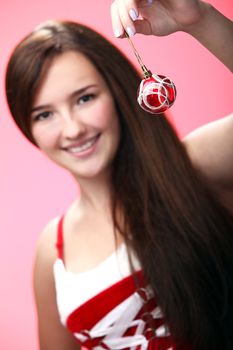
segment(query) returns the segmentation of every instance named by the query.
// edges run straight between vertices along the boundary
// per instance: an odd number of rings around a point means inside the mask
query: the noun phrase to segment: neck
[[[96,211],[105,213],[109,213],[111,206],[111,190],[110,173],[106,174],[106,173],[98,176],[98,177],[87,179],[82,178],[76,179],[78,181],[80,192],[78,203],[79,208],[82,209],[82,212],[91,211]]]

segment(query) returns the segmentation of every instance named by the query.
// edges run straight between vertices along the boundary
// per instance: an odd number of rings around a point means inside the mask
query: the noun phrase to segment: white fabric
[[[57,258],[54,264],[54,274],[57,298],[57,303],[61,321],[65,326],[67,318],[70,314],[73,311],[91,298],[98,294],[112,285],[131,274],[130,265],[128,259],[128,255],[126,246],[123,242],[117,250],[101,263],[93,269],[78,274],[67,271],[62,260]],[[134,268],[136,271],[140,269],[140,264],[134,255],[132,255],[132,260]]]
[[[122,244],[116,251],[96,267],[88,271],[77,274],[67,271],[62,260],[58,258],[54,264],[54,275],[56,287],[58,307],[62,323],[65,325],[67,319],[70,314],[84,303],[104,290],[118,282],[124,278],[129,276],[131,272],[126,245]],[[85,331],[85,333],[74,333],[74,336],[83,343],[90,338],[94,339],[103,337],[101,342],[92,349],[96,350],[105,350],[107,345],[111,350],[120,350],[128,348],[134,350],[139,346],[141,350],[148,349],[148,340],[145,335],[147,328],[145,321],[141,318],[137,319],[136,316],[141,309],[145,301],[136,290],[134,293],[117,305],[103,317],[90,329]],[[167,328],[163,324],[154,330],[157,337],[170,336]],[[156,306],[150,313],[154,319],[163,317],[160,307]],[[133,254],[132,261],[135,271],[140,270],[140,264]],[[148,300],[153,298],[152,290],[147,286],[145,292]],[[125,332],[132,327],[136,330],[133,335],[125,336]],[[173,350],[171,346],[168,350]]]

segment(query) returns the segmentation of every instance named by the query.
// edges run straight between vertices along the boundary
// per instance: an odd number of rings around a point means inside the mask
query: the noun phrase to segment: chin
[[[109,172],[109,167],[97,167],[99,168],[91,169],[83,170],[77,171],[77,170],[73,172],[73,176],[78,180],[79,179],[85,179],[87,180],[96,179],[103,176],[107,175]]]

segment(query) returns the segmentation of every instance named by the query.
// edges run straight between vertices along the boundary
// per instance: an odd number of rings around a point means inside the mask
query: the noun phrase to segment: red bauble
[[[173,82],[170,78],[160,75],[153,74],[146,78],[141,81],[138,92],[138,102],[141,107],[148,112],[153,114],[157,114],[161,113],[165,111],[172,106],[175,100],[176,96],[176,90],[175,86]]]

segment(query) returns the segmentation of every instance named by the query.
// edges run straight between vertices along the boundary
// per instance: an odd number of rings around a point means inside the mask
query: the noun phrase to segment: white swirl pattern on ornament
[[[155,113],[160,113],[162,108],[168,109],[174,102],[176,94],[176,89],[174,84],[168,77],[164,77],[153,74],[151,78],[142,80],[140,84],[138,96],[138,102],[141,107],[146,110],[150,110]],[[153,95],[157,96],[156,101],[156,105],[152,105],[149,101],[148,97]],[[146,80],[150,80],[152,78],[154,80],[146,82]],[[152,101],[154,99],[149,99]],[[144,108],[146,107],[149,109]]]

